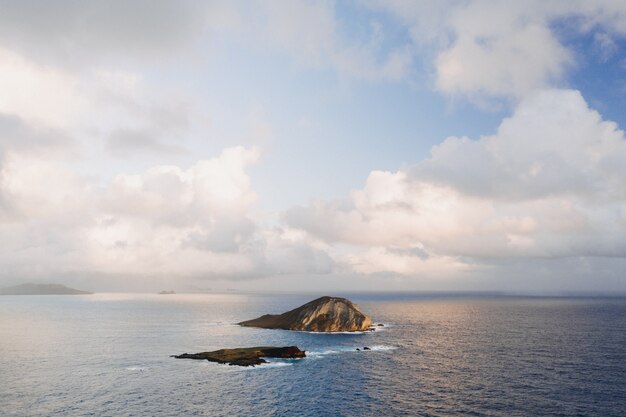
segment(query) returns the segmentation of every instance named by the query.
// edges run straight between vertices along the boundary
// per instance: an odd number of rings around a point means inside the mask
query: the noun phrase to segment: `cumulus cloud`
[[[86,103],[77,92],[79,85],[78,78],[64,71],[51,67],[39,65],[10,50],[4,49],[0,45],[0,89],[3,93],[0,97],[0,112],[15,114],[20,117],[38,123],[43,123],[50,126],[58,127],[67,126],[77,109],[83,109]]]
[[[323,70],[332,70],[343,76],[373,81],[396,80],[413,82],[418,68],[431,68],[433,72],[433,87],[447,95],[468,97],[478,103],[485,103],[494,98],[521,98],[533,90],[563,84],[568,70],[576,66],[576,54],[556,27],[565,26],[570,34],[592,34],[601,60],[605,60],[616,52],[616,39],[626,35],[626,8],[622,3],[609,0],[560,2],[530,1],[516,3],[478,0],[466,1],[448,0],[435,3],[398,0],[381,2],[369,1],[347,6],[332,2],[316,2],[298,0],[271,2],[158,2],[107,2],[106,6],[98,2],[64,1],[53,6],[43,2],[5,2],[1,5],[0,34],[3,49],[47,68],[45,88],[72,91],[77,80],[59,72],[58,68],[108,68],[113,61],[124,67],[136,62],[149,63],[210,46],[212,37],[223,33],[238,36],[248,45],[256,45],[266,53],[282,52],[290,56],[298,66]],[[341,6],[362,13],[369,8],[383,13],[371,17],[368,24],[355,28],[341,15]],[[32,68],[13,62],[27,77]],[[2,61],[16,61],[15,57],[0,55],[0,70]],[[55,106],[57,112],[65,106]]]
[[[598,268],[597,257],[613,257],[612,265],[620,266],[625,254],[626,202],[624,132],[589,108],[577,91],[539,90],[563,83],[578,58],[558,29],[564,27],[576,34],[589,34],[600,60],[614,59],[626,30],[626,8],[622,2],[494,2],[481,0],[428,2],[400,1],[352,3],[296,1],[279,2],[104,2],[1,2],[0,7],[0,157],[0,278],[5,280],[56,276],[245,278],[289,274],[387,274],[450,277],[529,260],[540,272],[544,259],[567,259],[567,271],[579,270],[572,259],[581,258]],[[267,225],[257,217],[257,200],[248,169],[260,157],[257,148],[232,147],[212,158],[184,153],[188,135],[205,153],[207,119],[199,104],[205,97],[185,95],[182,77],[197,62],[175,58],[212,59],[211,42],[226,33],[229,42],[236,38],[266,54],[281,54],[297,66],[368,81],[395,80],[410,81],[418,66],[433,70],[432,86],[447,95],[463,96],[479,102],[493,98],[512,98],[519,103],[513,115],[502,122],[495,134],[475,139],[451,136],[432,149],[431,158],[396,172],[372,171],[363,187],[343,201],[320,201],[287,210],[281,223]],[[363,13],[366,18],[348,22],[344,11]],[[369,14],[364,5],[389,14]],[[74,162],[71,152],[89,153]]]
[[[140,1],[131,3],[114,1],[110,3],[65,1],[52,5],[46,2],[29,1],[21,3],[0,2],[0,83],[0,113],[14,116],[31,125],[63,130],[89,144],[85,148],[94,149],[97,141],[113,155],[127,157],[147,150],[156,153],[181,152],[182,144],[195,121],[199,120],[196,100],[180,90],[166,88],[146,81],[142,65],[162,64],[161,59],[173,59],[191,47],[225,14],[219,11],[227,6],[192,1],[153,3]]]
[[[531,6],[518,6],[503,2],[488,4],[484,2],[474,2],[467,6],[454,11],[450,19],[450,25],[454,31],[454,39],[449,46],[441,51],[435,60],[436,76],[436,87],[445,93],[454,94],[466,94],[478,96],[506,96],[521,97],[530,91],[550,85],[561,78],[566,67],[572,64],[573,59],[570,52],[557,39],[549,25],[550,17],[548,10],[543,15]]]
[[[86,71],[73,71],[39,63],[12,51],[0,47],[0,89],[4,92],[0,97],[0,115],[13,118],[33,131],[55,131],[55,135],[47,135],[45,141],[57,140],[61,136],[73,136],[77,142],[89,142],[88,148],[94,148],[94,139],[103,142],[103,147],[116,157],[128,157],[147,152],[155,154],[183,153],[185,149],[183,144],[189,132],[195,125],[205,123],[196,99],[184,94],[156,88],[146,82],[140,73],[94,69]],[[13,147],[30,139],[22,138],[11,143]]]
[[[0,112],[16,116],[28,123],[59,129],[70,129],[90,123],[97,125],[105,125],[113,120],[118,121],[132,120],[141,112],[147,112],[143,96],[154,97],[144,93],[146,88],[142,81],[142,77],[136,74],[126,72],[98,70],[82,72],[70,71],[57,67],[39,63],[26,56],[0,46],[0,88],[4,92],[0,97]]]
[[[224,151],[218,158],[200,161],[186,171],[174,166],[158,166],[138,175],[121,175],[115,178],[103,198],[103,212],[99,220],[100,227],[93,229],[90,239],[101,256],[95,257],[104,261],[101,268],[116,268],[116,272],[150,273],[166,273],[176,275],[200,274],[203,270],[208,275],[223,274],[231,275],[251,268],[250,261],[240,252],[250,240],[255,230],[255,225],[248,216],[256,197],[250,188],[250,181],[244,169],[259,157],[255,149],[233,148]]]
[[[349,200],[341,202],[318,201],[309,206],[292,208],[283,215],[290,227],[301,229],[329,243],[350,245],[353,249],[344,260],[356,270],[374,272],[418,273],[434,263],[445,264],[445,269],[453,270],[500,258],[626,257],[626,204],[625,169],[622,161],[626,160],[626,139],[615,123],[603,120],[597,112],[589,108],[579,92],[568,90],[549,90],[536,93],[521,102],[511,117],[503,120],[495,134],[474,140],[464,137],[451,137],[433,148],[430,158],[398,172],[373,171],[368,177],[363,189],[354,191]]]
[[[494,98],[520,98],[534,89],[554,86],[564,81],[567,70],[576,65],[576,55],[558,27],[567,27],[569,34],[593,34],[601,60],[615,53],[616,38],[626,36],[626,8],[622,2],[609,0],[557,2],[536,0],[516,3],[483,0],[426,2],[400,0],[386,1],[366,1],[350,5],[302,0],[269,2],[207,2],[189,1],[175,2],[115,1],[106,3],[68,0],[51,5],[47,2],[5,2],[1,3],[0,30],[2,47],[41,65],[50,65],[55,68],[105,68],[115,61],[116,67],[167,59],[209,48],[214,36],[226,33],[239,36],[248,45],[255,45],[270,53],[283,52],[303,67],[334,71],[341,75],[370,81],[387,80],[411,81],[422,64],[433,70],[433,87],[446,94],[467,97],[479,102]],[[369,7],[383,14],[370,16],[368,24],[348,21],[342,14],[342,7],[364,15]],[[55,86],[72,82],[48,68]]]
[[[63,130],[36,125],[32,126],[20,118],[14,115],[8,115],[0,113],[0,218],[16,215],[16,205],[7,189],[8,178],[5,172],[5,165],[12,157],[14,151],[25,152],[36,155],[49,154],[54,154],[58,155],[73,151],[75,144],[74,139]]]
[[[147,152],[164,156],[186,151],[181,144],[196,122],[206,126],[206,116],[199,111],[196,100],[175,89],[158,88],[148,84],[138,67],[126,70],[131,65],[172,57],[212,30],[237,27],[236,6],[191,2],[158,4],[114,2],[106,5],[71,1],[49,7],[45,4],[3,4],[0,19],[0,142],[0,228],[2,280],[47,279],[58,277],[138,277],[137,282],[166,276],[174,278],[244,278],[293,273],[328,273],[334,264],[324,250],[305,236],[297,237],[282,228],[262,228],[255,216],[257,198],[246,170],[260,157],[258,148],[228,148],[215,158],[197,160],[190,168],[161,164],[145,170],[145,160],[136,174],[122,174],[129,167],[85,170],[82,163],[110,161],[107,156],[144,158]],[[223,17],[229,17],[232,25],[224,25]],[[74,162],[71,157],[80,154],[82,159]]]
[[[148,280],[190,278],[219,278],[236,279],[303,272],[314,273],[328,273],[332,268],[332,260],[308,238],[282,229],[264,230],[253,216],[256,200],[246,169],[258,159],[259,151],[254,148],[226,148],[218,157],[199,161],[188,169],[172,166],[157,166],[138,174],[116,176],[105,187],[87,178],[80,177],[60,161],[14,150],[2,168],[2,191],[10,195],[15,209],[15,217],[0,219],[0,233],[4,250],[0,254],[4,279],[37,278],[81,274],[85,276],[125,276]]]
[[[592,2],[578,1],[561,2],[541,1],[530,1],[520,2],[471,0],[467,1],[448,0],[435,3],[395,0],[382,2],[367,2],[370,7],[386,10],[407,26],[413,42],[431,56],[435,88],[446,94],[467,97],[479,103],[483,103],[492,98],[510,98],[519,99],[537,89],[557,85],[565,79],[566,70],[576,65],[575,55],[557,29],[559,25],[567,27],[570,34],[586,34],[597,30],[595,37],[601,57],[604,61],[614,48],[613,36],[623,37],[626,33],[626,7],[624,3],[609,0]]]

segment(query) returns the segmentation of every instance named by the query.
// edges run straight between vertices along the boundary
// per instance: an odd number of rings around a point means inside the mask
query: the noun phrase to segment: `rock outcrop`
[[[324,296],[295,309],[279,315],[264,315],[258,318],[237,323],[242,326],[252,327],[319,332],[340,332],[365,331],[369,329],[372,324],[371,319],[361,312],[357,306],[350,301],[344,298]]]
[[[263,357],[280,358],[303,358],[306,356],[304,351],[295,346],[289,346],[287,347],[254,347],[246,348],[224,349],[215,351],[192,354],[185,353],[180,355],[172,355],[172,357],[179,359],[186,359],[207,360],[213,362],[242,366],[256,366],[267,362]]]

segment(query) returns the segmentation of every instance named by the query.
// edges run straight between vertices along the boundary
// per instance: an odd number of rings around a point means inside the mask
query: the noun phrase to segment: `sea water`
[[[385,326],[370,334],[323,334],[244,328],[233,324],[267,313],[280,313],[303,304],[318,295],[156,294],[98,294],[81,296],[0,296],[0,416],[463,416],[626,416],[626,298],[542,298],[475,296],[350,295],[360,308]],[[270,359],[271,363],[252,368],[237,367],[201,361],[172,359],[169,355],[259,345],[280,346],[295,345],[307,351],[307,358],[295,360]]]

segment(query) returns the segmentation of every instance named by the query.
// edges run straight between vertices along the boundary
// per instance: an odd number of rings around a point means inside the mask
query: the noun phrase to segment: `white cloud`
[[[337,3],[330,1],[319,2],[304,0],[288,0],[290,1],[257,2],[254,17],[248,16],[251,22],[245,39],[251,43],[262,43],[263,47],[288,53],[300,67],[337,71],[339,75],[372,81],[387,80],[407,80],[413,53],[407,44],[385,49],[381,44],[386,38],[385,28],[375,22],[369,26],[363,27],[357,33],[345,34],[346,22],[337,15]],[[247,2],[243,8],[250,8]]]
[[[449,24],[454,30],[454,39],[448,47],[439,52],[435,62],[437,88],[446,93],[453,94],[474,94],[487,97],[500,96],[521,97],[530,91],[550,85],[561,78],[566,67],[572,63],[571,53],[557,40],[550,26],[550,7],[537,8],[530,4],[518,5],[502,2],[491,3],[476,1],[464,7],[458,8],[451,13]]]
[[[266,243],[264,258],[264,269],[268,271],[268,275],[320,274],[328,274],[333,272],[335,267],[335,261],[327,254],[328,245],[312,238],[305,233],[289,229],[279,228],[269,230],[266,230],[262,233],[263,239]]]
[[[485,103],[494,98],[509,98],[520,99],[533,90],[559,85],[564,82],[567,69],[576,66],[575,55],[555,27],[561,25],[568,27],[570,36],[600,30],[596,38],[602,59],[612,52],[612,35],[623,37],[626,33],[626,7],[623,2],[609,0],[589,2],[583,1],[556,2],[544,1],[530,1],[520,2],[476,0],[466,1],[417,2],[413,1],[395,0],[382,2],[375,1],[366,3],[372,7],[388,11],[407,27],[415,44],[421,49],[422,56],[431,56],[435,88],[444,93],[455,96],[466,96],[478,103]]]
[[[257,196],[250,190],[250,180],[245,171],[246,167],[255,162],[259,155],[256,149],[233,148],[225,150],[218,158],[200,161],[186,171],[174,166],[158,166],[138,175],[120,175],[115,178],[101,199],[96,227],[89,230],[86,240],[91,246],[90,256],[100,270],[119,273],[184,276],[195,275],[236,275],[240,273],[252,273],[254,261],[244,254],[247,245],[254,236],[256,225],[249,215]]]
[[[483,33],[479,32],[460,33],[452,46],[439,54],[435,62],[436,72],[436,87],[443,92],[454,95],[459,94],[482,97],[504,96],[521,97],[534,89],[546,87],[561,79],[566,67],[572,63],[572,58],[568,50],[555,39],[548,28],[542,25],[514,22],[512,26],[519,26],[514,30],[510,29],[503,33]]]
[[[139,75],[116,71],[93,70],[78,72],[38,63],[13,51],[0,48],[0,89],[4,92],[0,96],[0,113],[16,116],[31,124],[60,129],[69,129],[91,124],[105,126],[112,121],[131,120],[142,110],[146,89]]]
[[[626,257],[626,169],[620,161],[626,160],[626,138],[613,122],[603,121],[598,113],[590,109],[577,91],[549,90],[537,93],[521,102],[512,116],[502,122],[496,134],[475,140],[452,137],[433,148],[431,158],[397,172],[374,171],[369,176],[363,189],[354,191],[347,202],[317,202],[307,207],[292,208],[283,215],[287,223],[331,244],[348,244],[351,248],[348,258],[356,271],[418,274],[435,263],[446,264],[437,268],[449,270],[496,258]]]
[[[22,119],[13,115],[7,115],[0,113],[0,221],[4,218],[12,218],[16,213],[16,202],[7,188],[11,179],[6,172],[6,162],[12,158],[13,151],[29,153],[35,155],[54,155],[59,156],[66,153],[73,154],[75,149],[75,140],[61,129],[38,126],[31,126]]]
[[[32,8],[17,2],[4,4],[0,20],[2,47],[41,65],[51,65],[57,68],[114,68],[181,57],[198,52],[194,48],[204,41],[203,48],[210,47],[213,36],[240,34],[246,46],[255,45],[270,53],[278,51],[288,54],[299,66],[337,72],[341,75],[370,81],[387,80],[411,81],[423,58],[433,70],[433,86],[445,94],[469,97],[478,102],[501,97],[519,99],[532,90],[563,84],[568,69],[576,65],[575,55],[555,26],[565,25],[570,34],[594,32],[602,60],[614,50],[614,37],[626,36],[626,8],[622,2],[612,0],[559,2],[534,0],[525,2],[491,1],[487,0],[423,2],[402,0],[368,1],[347,5],[331,1],[292,0],[268,2],[164,2],[156,5],[150,2],[110,2],[104,7],[98,2],[64,2]],[[50,73],[50,88],[75,81]],[[342,8],[355,12],[362,19],[350,20],[342,15]],[[383,11],[383,15],[367,15],[367,8]],[[385,14],[396,17],[391,23]],[[404,32],[400,37],[398,23]]]
[[[119,175],[104,187],[90,179],[77,176],[63,161],[28,152],[10,151],[2,168],[1,190],[9,196],[15,208],[11,217],[0,218],[0,233],[3,250],[0,254],[0,262],[4,266],[2,280],[36,279],[54,276],[121,276],[134,277],[139,281],[146,280],[198,278],[223,278],[232,279],[304,272],[311,273],[328,273],[332,268],[333,261],[309,239],[280,229],[263,230],[253,216],[257,197],[253,191],[246,169],[258,159],[259,151],[254,148],[226,148],[218,157],[199,161],[187,170],[174,166],[157,166],[135,175]]]
[[[67,125],[72,118],[76,117],[76,112],[84,108],[87,103],[77,92],[79,85],[79,79],[63,71],[51,67],[38,65],[11,51],[0,48],[0,98],[0,112],[18,115],[22,118],[51,126],[58,127]]]
[[[135,156],[147,152],[161,155],[185,152],[184,142],[190,130],[196,125],[206,123],[196,99],[178,92],[148,85],[139,73],[93,69],[78,71],[41,64],[0,46],[0,116],[15,119],[32,131],[55,130],[57,134],[39,135],[39,141],[55,140],[60,136],[72,136],[76,142],[85,142],[85,149],[93,150],[101,147],[98,142],[103,141],[102,147],[115,157]],[[13,147],[25,138],[11,141]],[[2,132],[5,136],[10,133]]]
[[[485,195],[512,200],[576,195],[592,199],[623,199],[624,195],[620,180],[626,172],[619,161],[626,157],[623,141],[623,134],[613,122],[603,121],[599,113],[589,109],[579,92],[564,90],[549,90],[535,93],[524,100],[517,108],[513,116],[503,120],[494,136],[483,137],[480,141],[473,141],[467,138],[449,138],[433,149],[431,158],[413,169],[413,175],[449,185],[470,195]]]
[[[164,2],[136,1],[131,4],[124,1],[110,1],[105,5],[95,1],[61,1],[51,5],[44,3],[35,8],[18,2],[3,4],[0,16],[0,35],[2,46],[36,63],[79,72],[87,68],[113,68],[146,63],[151,65],[193,55],[200,49],[210,48],[213,36],[241,34],[246,45],[252,44],[286,53],[299,65],[325,70],[329,69],[351,77],[370,80],[390,79],[395,80],[406,79],[412,55],[405,45],[387,50],[380,45],[387,35],[379,24],[366,25],[355,33],[343,33],[348,22],[338,17],[336,2],[300,0],[266,2],[230,1],[199,2],[186,0],[177,2]]]
[[[415,247],[405,247],[399,248],[379,246],[374,246],[362,251],[354,251],[348,255],[340,257],[344,265],[356,273],[363,274],[390,273],[404,276],[419,276],[428,280],[440,280],[452,277],[458,277],[471,269],[468,265],[452,257],[444,256],[429,256],[419,246]]]
[[[247,278],[267,275],[345,273],[453,276],[510,259],[596,257],[624,257],[626,217],[624,133],[589,108],[577,91],[536,91],[563,82],[576,57],[555,30],[555,25],[573,25],[579,33],[592,34],[601,59],[610,59],[626,30],[626,8],[623,2],[497,2],[474,0],[439,2],[390,1],[378,6],[394,14],[404,26],[405,34],[384,16],[368,14],[357,4],[309,1],[165,4],[113,2],[104,7],[96,2],[65,2],[36,9],[18,4],[4,4],[0,19],[0,239],[3,277],[80,274],[95,275]],[[363,188],[341,202],[318,202],[286,212],[286,225],[269,227],[256,218],[257,197],[248,172],[259,156],[256,148],[231,148],[214,158],[191,161],[184,142],[190,136],[204,153],[214,138],[198,126],[207,120],[198,103],[206,98],[185,96],[178,78],[199,61],[182,60],[169,67],[155,65],[189,52],[202,61],[213,38],[236,33],[266,54],[280,53],[299,66],[369,81],[410,79],[419,54],[433,67],[433,85],[444,94],[466,96],[478,101],[504,97],[522,101],[513,116],[503,121],[495,135],[480,138],[450,137],[434,148],[429,159],[397,172],[372,171]],[[259,118],[252,143],[271,134],[271,127]],[[83,144],[79,162],[64,154],[77,141]],[[343,7],[365,13],[357,22],[347,21]],[[160,161],[187,160],[173,165],[147,162],[156,153]],[[78,172],[105,177],[105,181],[84,176]],[[119,161],[110,155],[136,158]]]

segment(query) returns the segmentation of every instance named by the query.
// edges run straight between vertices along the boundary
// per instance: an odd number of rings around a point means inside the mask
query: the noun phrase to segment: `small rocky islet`
[[[309,302],[297,308],[281,314],[267,314],[252,320],[243,321],[237,324],[247,327],[256,327],[268,329],[276,329],[318,332],[348,332],[369,331],[372,326],[372,320],[367,316],[353,303],[346,298],[325,296]]]
[[[245,348],[223,349],[214,351],[191,354],[186,353],[179,355],[172,355],[172,357],[179,359],[188,359],[205,360],[225,364],[243,366],[255,366],[268,362],[263,358],[277,358],[290,359],[303,358],[306,356],[305,351],[301,350],[296,346],[288,346],[286,347],[253,347]]]
[[[345,298],[324,296],[307,303],[297,308],[281,314],[267,314],[252,320],[243,321],[237,324],[246,327],[255,327],[267,329],[277,329],[316,332],[351,332],[374,331],[375,327],[369,317],[362,313],[356,305]],[[255,366],[268,362],[263,358],[283,358],[290,359],[307,357],[305,351],[295,346],[285,347],[255,347],[224,349],[214,351],[191,354],[187,353],[171,356],[178,359],[188,359],[205,360],[225,364],[243,366]],[[370,350],[367,346],[362,350]]]

